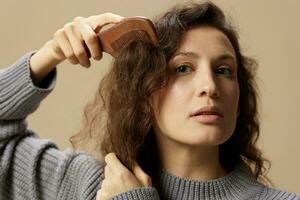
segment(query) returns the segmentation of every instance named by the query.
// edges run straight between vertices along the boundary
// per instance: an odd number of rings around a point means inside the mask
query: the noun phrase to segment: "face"
[[[166,140],[185,145],[218,145],[223,143],[231,137],[235,128],[239,98],[239,87],[237,77],[237,68],[235,52],[228,38],[219,30],[209,27],[194,27],[185,34],[182,39],[179,48],[169,62],[170,80],[167,86],[156,92],[153,98],[155,118],[155,122],[153,125],[156,136],[161,140]],[[224,116],[213,122],[200,122],[189,116],[192,112],[205,106],[215,106]]]

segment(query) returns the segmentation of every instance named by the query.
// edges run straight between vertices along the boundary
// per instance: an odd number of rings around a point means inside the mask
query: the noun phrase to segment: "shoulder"
[[[64,197],[61,199],[67,199],[70,197],[67,195],[74,195],[81,198],[78,199],[94,199],[98,190],[99,190],[102,182],[104,178],[104,167],[103,163],[97,160],[92,156],[88,154],[84,153],[78,153],[78,151],[76,155],[77,156],[73,157],[65,171],[62,182],[61,181],[58,197]]]
[[[289,192],[285,190],[281,189],[273,188],[265,186],[264,185],[264,189],[257,195],[255,199],[274,200],[300,200],[300,196],[297,194],[293,192]]]
[[[66,169],[65,175],[73,176],[74,174],[76,177],[76,179],[79,179],[80,181],[84,180],[78,177],[82,176],[85,179],[90,179],[94,177],[97,179],[101,179],[104,173],[104,165],[102,161],[97,160],[94,156],[90,155],[85,152],[81,151],[76,151],[72,149],[69,149],[65,151],[68,151],[74,153],[75,155],[69,162],[68,166]]]

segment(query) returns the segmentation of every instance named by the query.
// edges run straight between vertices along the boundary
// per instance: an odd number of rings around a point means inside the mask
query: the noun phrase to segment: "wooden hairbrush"
[[[116,57],[121,49],[128,41],[137,40],[150,40],[154,46],[158,46],[158,38],[155,29],[154,25],[151,20],[145,17],[139,16],[124,18],[123,20],[111,27],[103,31],[98,33],[98,37],[100,41],[102,47],[102,51],[108,53],[114,57]]]

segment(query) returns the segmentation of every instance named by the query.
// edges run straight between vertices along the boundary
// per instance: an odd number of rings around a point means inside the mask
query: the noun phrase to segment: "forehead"
[[[222,32],[217,29],[212,27],[205,26],[203,27],[194,27],[188,30],[183,36],[180,43],[179,48],[175,53],[174,55],[179,52],[182,51],[187,51],[196,52],[200,55],[204,55],[213,56],[221,54],[231,54],[234,58],[235,56],[235,51],[230,41],[226,35]]]

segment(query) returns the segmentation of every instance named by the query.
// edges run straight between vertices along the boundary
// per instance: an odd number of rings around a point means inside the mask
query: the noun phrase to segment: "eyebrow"
[[[174,54],[171,58],[172,59],[176,57],[177,56],[182,55],[188,57],[195,58],[193,59],[198,59],[200,56],[194,52],[189,52],[185,51],[183,52],[179,52]],[[216,60],[220,60],[229,59],[235,60],[235,57],[232,55],[228,53],[226,53],[219,55],[216,59]]]

